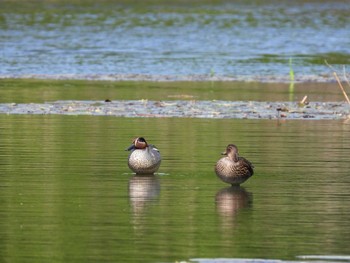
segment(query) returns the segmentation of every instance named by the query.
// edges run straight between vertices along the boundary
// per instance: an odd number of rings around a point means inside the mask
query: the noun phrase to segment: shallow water
[[[0,255],[4,262],[22,261],[31,262],[45,261],[58,262],[171,262],[183,260],[197,262],[214,262],[215,257],[228,259],[249,258],[300,260],[299,256],[308,255],[349,255],[350,234],[349,189],[350,150],[349,125],[341,121],[301,121],[245,120],[173,119],[136,119],[109,117],[76,116],[0,115],[0,198],[1,202],[0,213]],[[212,168],[227,143],[237,143],[241,154],[253,162],[255,166],[255,175],[238,189],[233,189],[216,178]],[[163,159],[159,173],[152,177],[136,177],[129,170],[126,163],[128,153],[124,151],[133,137],[141,134],[160,149]]]
[[[331,73],[324,60],[335,66],[342,73],[342,65],[349,64],[350,25],[348,0],[326,1],[199,1],[188,3],[184,1],[143,1],[139,3],[132,1],[85,1],[4,1],[0,2],[0,28],[1,46],[0,76],[29,76],[37,74],[60,76],[68,74],[72,77],[81,75],[86,78],[90,74],[144,74],[148,76],[161,75],[177,76],[203,74],[209,76],[229,76],[245,80],[255,79],[264,76],[284,76],[288,81],[290,74],[289,58],[292,58],[291,66],[296,79],[305,76],[317,76],[321,79]]]

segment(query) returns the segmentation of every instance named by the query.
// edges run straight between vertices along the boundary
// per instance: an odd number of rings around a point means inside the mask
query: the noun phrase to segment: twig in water
[[[303,102],[303,105],[306,101],[308,96],[306,94],[301,101],[302,104]]]
[[[309,103],[307,100],[308,96],[306,94],[300,102],[299,103],[300,108],[302,106],[308,105]]]

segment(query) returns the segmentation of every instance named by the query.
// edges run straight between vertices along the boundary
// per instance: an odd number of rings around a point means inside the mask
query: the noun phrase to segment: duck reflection
[[[154,175],[135,175],[129,180],[129,184],[128,188],[129,192],[129,198],[134,217],[135,216],[142,216],[147,205],[151,202],[157,200],[160,192],[160,182],[158,177]]]
[[[223,227],[233,227],[235,218],[238,211],[243,208],[251,207],[253,198],[252,193],[248,192],[243,188],[239,186],[233,186],[225,188],[218,191],[215,198],[216,208],[218,213],[222,219]]]

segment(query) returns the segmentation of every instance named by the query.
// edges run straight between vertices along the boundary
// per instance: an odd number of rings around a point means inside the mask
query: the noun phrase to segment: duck
[[[159,169],[161,162],[161,156],[159,151],[154,145],[148,144],[144,137],[138,137],[133,140],[133,144],[125,150],[131,151],[128,160],[128,165],[131,170],[138,175],[147,174],[153,174]]]
[[[218,177],[224,182],[233,185],[231,186],[236,186],[242,184],[254,174],[254,167],[252,163],[243,157],[238,156],[238,150],[237,146],[233,144],[228,144],[225,151],[221,154],[226,156],[218,160],[215,166],[215,172]]]

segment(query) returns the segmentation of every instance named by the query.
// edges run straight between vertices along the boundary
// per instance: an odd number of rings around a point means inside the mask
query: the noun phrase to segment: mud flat
[[[47,115],[51,114],[70,115],[116,116],[117,117],[142,117],[165,118],[169,117],[186,118],[245,119],[302,119],[325,120],[349,119],[350,109],[348,104],[344,102],[311,102],[306,105],[302,105],[296,102],[268,102],[246,101],[226,101],[220,100],[206,101],[184,100],[156,101],[144,100],[120,100],[116,101],[57,101],[38,104],[33,103],[25,104],[8,103],[4,104],[0,104],[0,114],[38,114]]]
[[[231,81],[260,82],[265,83],[289,83],[290,79],[289,75],[284,76],[262,75],[261,76],[255,75],[248,75],[226,76],[202,74],[182,75],[165,75],[143,74],[18,74],[20,75],[12,74],[1,74],[0,79],[29,79],[64,80],[84,80],[115,81],[147,81],[162,82],[171,81],[169,82],[180,81]],[[329,83],[336,82],[332,74],[321,74],[319,75],[297,75],[294,80],[297,83]]]

